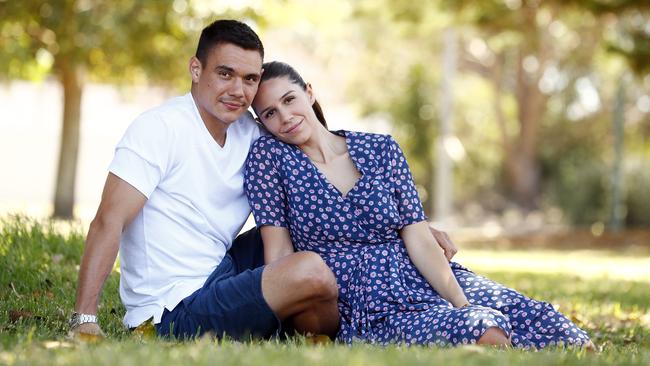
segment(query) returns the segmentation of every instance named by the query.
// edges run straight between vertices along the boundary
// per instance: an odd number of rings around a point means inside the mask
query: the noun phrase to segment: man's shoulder
[[[167,100],[161,104],[143,112],[136,120],[142,119],[147,120],[170,121],[191,121],[196,118],[196,114],[194,111],[192,98],[189,93],[182,96],[178,96]]]
[[[192,122],[195,117],[191,105],[188,100],[187,95],[169,99],[159,105],[149,109],[143,112],[134,119],[130,126],[131,130],[137,130],[149,128],[153,128],[157,129],[178,126],[180,127]]]

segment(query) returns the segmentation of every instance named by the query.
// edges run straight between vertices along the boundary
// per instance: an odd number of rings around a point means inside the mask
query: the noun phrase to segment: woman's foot
[[[506,335],[504,331],[499,328],[495,327],[489,327],[484,333],[478,340],[477,343],[479,345],[502,346],[511,346],[511,343],[509,339]]]

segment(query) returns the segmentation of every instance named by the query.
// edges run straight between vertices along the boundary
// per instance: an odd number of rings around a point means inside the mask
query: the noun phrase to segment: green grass
[[[121,319],[124,312],[118,296],[118,274],[113,272],[104,288],[99,315],[102,326],[108,336],[107,340],[95,345],[80,343],[67,338],[67,319],[73,306],[76,283],[76,275],[84,237],[81,226],[40,222],[20,216],[0,217],[0,364],[102,364],[137,365],[167,363],[185,363],[219,365],[322,365],[329,364],[368,365],[438,364],[453,365],[468,364],[495,365],[510,364],[549,365],[650,364],[650,264],[650,254],[624,254],[600,251],[499,251],[462,249],[457,260],[479,273],[517,289],[530,296],[551,302],[589,333],[602,350],[599,354],[588,354],[581,350],[552,349],[536,352],[469,347],[449,348],[348,346],[331,344],[314,346],[299,338],[283,342],[273,341],[232,342],[205,339],[183,343],[136,337],[122,328]]]

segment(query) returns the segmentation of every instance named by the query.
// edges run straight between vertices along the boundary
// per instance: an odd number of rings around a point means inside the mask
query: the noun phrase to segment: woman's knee
[[[304,289],[304,291],[314,296],[324,300],[329,299],[336,299],[338,294],[338,290],[335,277],[333,273],[319,255],[313,252],[299,252],[295,254],[295,265],[292,276],[294,284]]]

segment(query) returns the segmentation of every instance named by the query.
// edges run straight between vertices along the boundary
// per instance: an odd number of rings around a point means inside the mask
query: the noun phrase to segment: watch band
[[[97,323],[97,317],[96,315],[86,314],[74,312],[71,317],[69,321],[69,324],[70,328],[74,328],[81,325],[81,324],[90,323]]]

